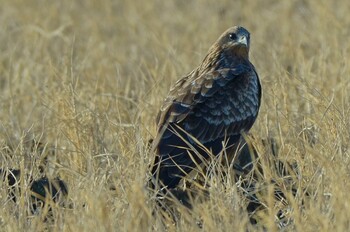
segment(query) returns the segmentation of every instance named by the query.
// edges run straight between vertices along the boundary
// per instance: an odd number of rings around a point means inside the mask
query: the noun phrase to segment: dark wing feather
[[[216,70],[198,77],[195,76],[196,72],[193,72],[185,78],[180,80],[171,91],[163,106],[159,115],[158,128],[167,127],[170,123],[175,123],[179,125],[186,131],[203,143],[220,138],[225,134],[229,136],[234,134],[238,134],[243,130],[249,130],[257,116],[260,100],[256,93],[260,91],[260,87],[256,73],[252,66],[245,66],[241,65],[235,69],[226,69]],[[206,131],[202,127],[207,127]]]
[[[224,86],[234,78],[247,71],[251,67],[244,65],[238,65],[237,67],[230,69],[226,69],[214,70],[210,72],[199,75],[197,69],[193,71],[188,75],[175,83],[168,96],[165,100],[157,117],[157,122],[158,128],[165,123],[177,122],[177,123],[181,122],[194,107],[196,104],[200,103],[213,96],[220,88]],[[217,106],[213,105],[214,109]]]
[[[202,157],[207,158],[208,154],[206,150],[195,142],[193,138],[198,141],[214,154],[218,154],[222,149],[222,144],[226,138],[230,141],[226,145],[230,146],[237,142],[240,137],[241,131],[248,131],[255,121],[258,111],[260,103],[260,86],[258,78],[252,65],[243,65],[239,64],[237,68],[213,70],[199,76],[196,70],[177,82],[166,99],[162,107],[158,117],[158,137],[154,140],[154,145],[158,152],[156,163],[161,162],[159,172],[159,176],[163,183],[169,187],[175,187],[179,181],[181,176],[187,173],[195,167],[193,159],[189,157],[190,153],[198,163]],[[198,151],[196,152],[188,152],[192,146]],[[156,173],[157,165],[155,165],[152,172]]]

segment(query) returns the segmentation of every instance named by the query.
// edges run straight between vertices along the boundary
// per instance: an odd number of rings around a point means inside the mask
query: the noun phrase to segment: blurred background
[[[0,158],[2,167],[20,168],[33,174],[47,152],[54,156],[53,171],[68,183],[70,199],[77,204],[73,209],[54,209],[58,219],[51,226],[65,230],[152,230],[161,230],[160,219],[154,220],[144,187],[149,165],[154,157],[147,151],[148,141],[156,134],[155,121],[159,108],[171,85],[199,65],[212,43],[228,28],[235,25],[245,26],[251,33],[250,59],[255,66],[262,82],[263,94],[261,110],[251,132],[257,140],[271,136],[279,143],[281,158],[298,162],[303,177],[302,185],[313,189],[303,212],[294,213],[294,228],[314,231],[347,230],[350,213],[349,202],[346,193],[350,191],[349,175],[350,115],[350,42],[350,2],[344,0],[334,1],[323,0],[317,1],[296,0],[284,1],[213,1],[191,0],[165,1],[156,0],[140,1],[130,0],[82,1],[2,0],[0,6]],[[193,217],[206,218],[207,230],[237,228],[244,229],[248,220],[237,208],[231,195],[212,195],[219,197],[202,206]],[[8,204],[4,196],[0,201],[4,213],[0,218],[7,230],[36,230],[45,226],[37,217],[28,222],[23,216],[13,219],[12,209],[19,206]],[[196,225],[189,219],[173,228],[179,230],[197,229]],[[33,140],[46,144],[44,152],[31,149]]]

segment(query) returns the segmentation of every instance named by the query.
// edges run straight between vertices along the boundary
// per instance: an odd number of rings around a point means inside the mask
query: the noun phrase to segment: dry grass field
[[[6,183],[1,184],[0,197],[0,227],[2,231],[215,231],[348,231],[350,227],[350,149],[350,4],[348,0],[330,1],[326,0],[314,1],[295,0],[285,1],[268,0],[264,1],[210,1],[190,0],[168,1],[155,0],[143,1],[129,0],[81,1],[2,0],[0,6],[0,167],[22,169],[21,192],[16,203],[7,198]],[[220,181],[214,175],[209,189],[210,198],[193,206],[190,212],[179,203],[174,203],[179,217],[176,223],[154,211],[154,196],[146,191],[145,185],[154,156],[147,148],[148,140],[156,135],[155,121],[158,110],[171,85],[199,64],[209,48],[222,32],[233,25],[242,25],[251,32],[251,60],[259,73],[263,90],[262,104],[258,118],[251,131],[253,140],[264,159],[273,159],[272,155],[265,151],[261,140],[270,136],[274,137],[279,147],[279,160],[298,163],[299,177],[295,180],[298,192],[295,198],[288,194],[288,223],[281,229],[275,217],[278,209],[270,187],[261,197],[268,209],[260,211],[258,225],[251,225],[245,209],[247,202],[242,198],[235,183]],[[28,213],[29,179],[26,174],[39,177],[38,166],[45,155],[56,156],[50,162],[53,172],[67,183],[69,207],[52,206],[53,221],[44,221],[44,211],[35,215]],[[282,179],[266,167],[265,182]],[[32,145],[33,139],[45,145],[43,151]]]

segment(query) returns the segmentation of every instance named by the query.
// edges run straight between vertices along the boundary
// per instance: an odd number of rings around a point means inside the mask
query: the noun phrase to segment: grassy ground
[[[244,25],[251,33],[251,60],[257,68],[263,87],[262,105],[258,119],[251,131],[258,145],[262,138],[274,136],[280,148],[280,158],[297,162],[302,178],[298,180],[300,195],[297,200],[291,199],[291,222],[286,230],[311,231],[345,231],[349,229],[350,205],[347,194],[350,190],[350,152],[350,78],[350,22],[348,1],[305,1],[301,0],[281,1],[200,1],[194,0],[164,1],[159,0],[143,1],[68,1],[2,0],[0,8],[0,158],[2,167],[20,168],[23,172],[38,175],[37,167],[44,154],[30,148],[32,138],[47,144],[44,153],[53,152],[57,155],[55,171],[69,186],[69,200],[75,204],[71,209],[54,207],[53,212],[56,219],[53,223],[43,223],[42,218],[26,214],[26,192],[21,194],[21,200],[16,204],[7,200],[3,188],[0,193],[0,224],[3,231],[37,231],[49,227],[54,231],[162,231],[167,223],[169,231],[242,231],[263,229],[248,225],[248,217],[242,209],[244,205],[234,184],[212,186],[209,190],[211,199],[195,206],[191,213],[178,206],[181,218],[176,225],[161,217],[152,216],[152,200],[144,188],[148,167],[154,156],[147,152],[147,141],[155,135],[155,119],[161,103],[172,83],[198,65],[209,47],[225,29],[234,25]],[[277,230],[274,217],[275,213],[273,198],[267,194],[266,198],[269,209],[262,216],[261,223],[270,231]],[[203,223],[203,230],[195,223],[200,219]],[[310,196],[301,193],[307,188]]]

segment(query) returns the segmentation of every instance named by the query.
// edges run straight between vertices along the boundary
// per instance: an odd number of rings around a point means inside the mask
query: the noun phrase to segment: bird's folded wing
[[[163,104],[157,118],[157,125],[159,126],[165,123],[178,122],[182,121],[193,108],[199,103],[204,101],[220,90],[220,87],[225,86],[226,83],[245,72],[249,67],[241,65],[231,69],[223,69],[215,70],[199,75],[196,70],[195,70],[185,77],[176,82]]]
[[[256,76],[256,72],[247,72],[247,66],[239,66],[236,68],[215,70],[211,72],[199,75],[194,71],[184,78],[178,81],[170,92],[164,103],[158,116],[158,129],[164,131],[171,123],[181,124],[183,129],[195,137],[203,143],[217,139],[225,134],[229,136],[239,134],[242,129],[249,129],[253,123],[257,114],[259,100],[256,96],[256,91],[258,91],[258,85],[247,85],[237,83],[234,88],[228,83],[249,73]],[[243,100],[241,99],[243,91],[247,97]],[[242,89],[246,86],[248,86],[248,89]]]

